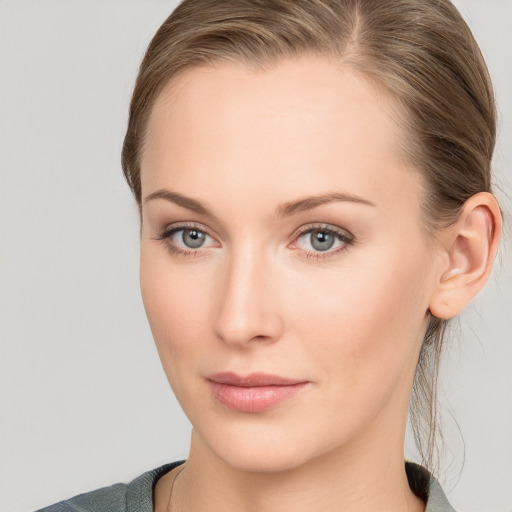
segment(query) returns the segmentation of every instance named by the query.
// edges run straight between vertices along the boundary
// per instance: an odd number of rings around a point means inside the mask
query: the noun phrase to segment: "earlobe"
[[[483,192],[470,197],[463,206],[461,214],[455,224],[445,229],[440,238],[443,254],[433,295],[430,302],[429,309],[432,315],[438,318],[447,319],[451,318],[463,311],[483,287],[489,278],[501,236],[502,218],[498,203],[492,194]]]

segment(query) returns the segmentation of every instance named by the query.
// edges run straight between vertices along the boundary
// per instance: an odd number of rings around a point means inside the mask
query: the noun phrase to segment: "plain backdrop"
[[[0,511],[7,512],[29,511],[91,489],[133,479],[144,471],[187,456],[190,428],[169,387],[157,357],[140,298],[138,279],[138,230],[136,208],[122,176],[119,159],[130,94],[140,59],[153,33],[174,7],[174,0],[4,0],[0,2],[1,72],[0,284],[1,288],[1,428]],[[466,512],[512,512],[512,296],[510,234],[490,283],[457,324],[443,364],[440,403],[445,415],[446,454],[440,478],[455,509]],[[495,161],[500,197],[509,227],[512,187],[512,0],[461,0],[457,2],[483,49],[496,87],[500,113],[499,142]]]

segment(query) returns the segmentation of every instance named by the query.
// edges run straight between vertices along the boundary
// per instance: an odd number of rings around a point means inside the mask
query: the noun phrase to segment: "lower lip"
[[[214,396],[218,402],[231,409],[239,412],[254,413],[266,411],[273,408],[280,403],[297,395],[308,383],[306,382],[290,385],[274,385],[245,387],[209,381]]]

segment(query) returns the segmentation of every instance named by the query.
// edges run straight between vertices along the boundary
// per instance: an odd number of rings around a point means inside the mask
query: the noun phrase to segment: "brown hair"
[[[324,55],[339,59],[391,94],[400,112],[400,120],[408,136],[403,146],[404,154],[422,174],[425,186],[422,208],[427,228],[432,232],[455,221],[465,201],[478,192],[491,190],[491,162],[496,136],[496,114],[492,86],[484,60],[469,28],[449,0],[278,0],[184,0],[165,21],[152,39],[140,67],[130,107],[129,120],[122,152],[123,171],[140,208],[141,201],[140,164],[146,126],[156,97],[177,73],[190,67],[228,60],[263,66],[282,59],[309,53]],[[410,416],[415,439],[424,464],[432,470],[438,427],[436,409],[436,381],[446,321],[432,317],[425,336],[417,367],[411,398]]]

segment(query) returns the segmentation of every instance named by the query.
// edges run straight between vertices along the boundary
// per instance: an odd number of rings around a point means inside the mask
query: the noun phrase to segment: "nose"
[[[226,260],[226,264],[218,276],[222,282],[219,288],[218,306],[214,324],[215,333],[224,343],[241,348],[251,346],[256,342],[270,343],[279,339],[283,329],[283,320],[280,315],[279,294],[279,283],[272,268],[272,264],[255,251],[246,250],[237,255],[233,254]]]

